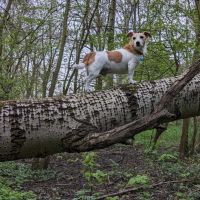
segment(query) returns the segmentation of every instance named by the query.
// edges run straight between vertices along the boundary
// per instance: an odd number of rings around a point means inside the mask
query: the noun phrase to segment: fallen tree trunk
[[[114,134],[110,137],[102,137],[102,133],[117,127],[121,126],[148,115],[154,111],[156,105],[160,102],[161,98],[180,77],[175,77],[156,81],[144,82],[140,84],[130,85],[124,85],[114,89],[98,92],[86,94],[85,93],[63,97],[51,98],[40,100],[34,100],[14,101],[0,102],[0,161],[12,160],[24,158],[39,157],[44,157],[51,154],[61,152],[76,152],[89,150],[97,148],[102,148],[117,142],[123,141],[136,133],[122,134],[118,137]],[[161,112],[159,116],[162,122],[166,122],[174,120],[196,116],[200,114],[200,75],[196,75],[183,89],[175,98],[167,100],[168,111],[171,113]],[[94,138],[98,138],[98,134],[101,138],[100,145],[95,146]],[[200,61],[197,61],[196,67],[200,68]],[[152,118],[150,128],[153,128],[154,122]],[[143,119],[149,121],[146,117]],[[90,139],[93,140],[91,145]],[[142,131],[141,126],[139,131]],[[176,89],[179,91],[180,87]]]

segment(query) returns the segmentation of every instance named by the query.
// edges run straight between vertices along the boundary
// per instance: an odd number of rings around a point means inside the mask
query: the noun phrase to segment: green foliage
[[[44,20],[43,19],[35,18],[31,17],[21,16],[21,20],[26,23],[31,25],[36,24],[38,25],[44,22]]]
[[[84,153],[83,156],[83,164],[88,168],[92,168],[96,167],[97,164],[96,163],[95,159],[97,156],[95,152],[91,152],[87,153]]]
[[[198,191],[191,191],[188,195],[188,199],[191,200],[196,200],[200,199],[200,192],[199,188],[200,190],[200,186],[197,190]]]
[[[24,84],[17,78],[13,79],[9,77],[4,74],[0,74],[0,100],[6,100],[10,99],[19,98],[21,94],[21,93],[20,89],[22,84]],[[16,84],[17,83],[19,84]]]
[[[170,58],[170,56],[163,45],[162,42],[156,41],[158,42],[151,42],[149,46],[148,47],[148,53],[145,57],[144,61],[137,69],[136,73],[136,77],[135,77],[137,81],[148,80],[153,80],[171,76],[173,76],[175,72],[175,66],[171,63],[173,62]]]
[[[150,181],[148,176],[146,175],[138,175],[134,177],[132,177],[130,178],[127,184],[127,186],[132,186],[141,185],[145,185],[149,183],[149,181]]]
[[[179,192],[177,192],[176,195],[179,200],[187,200],[185,193]]]
[[[44,180],[42,181],[48,180],[55,177],[55,171],[48,170],[44,170],[36,171],[31,170],[30,166],[25,164],[13,162],[2,162],[4,163],[0,163],[0,176],[6,177],[6,179],[11,181],[13,182],[12,185],[16,185],[17,184],[18,186],[23,183],[27,181],[38,180]]]
[[[166,131],[162,133],[162,134],[157,143],[157,147],[169,147],[178,145],[179,143],[180,138],[181,134],[181,127],[179,124],[178,126],[174,123],[170,123],[168,126]],[[140,144],[144,145],[145,148],[148,149],[151,147],[151,143],[153,138],[155,134],[155,130],[147,130],[149,131],[145,131],[142,133],[138,134],[135,136],[135,140],[136,144]],[[192,133],[192,129],[190,132]]]
[[[108,175],[109,174],[102,172],[104,171],[98,170],[97,170],[94,172],[86,171],[84,174],[85,177],[89,182],[93,180],[99,182],[97,183],[102,183],[107,179]]]
[[[146,191],[142,192],[141,193],[141,198],[139,199],[144,200],[150,200],[151,198],[151,194],[148,192],[144,192]]]
[[[75,200],[94,200],[97,198],[93,196],[89,196],[88,193],[90,193],[90,190],[88,190],[82,189],[84,190],[79,190],[77,193],[76,191],[75,198],[72,199]]]
[[[162,162],[176,161],[177,159],[177,157],[173,155],[168,153],[165,153],[161,155],[158,160]]]
[[[109,174],[105,173],[102,171],[98,169],[97,171],[96,168],[98,166],[95,160],[95,159],[97,156],[95,152],[90,152],[88,153],[84,153],[83,156],[83,163],[85,167],[84,169],[84,173],[83,174],[86,179],[89,183],[90,184],[92,184],[93,181],[100,183],[102,183],[107,180],[108,175]]]
[[[26,199],[31,200],[35,200],[37,199],[35,194],[32,192],[25,192],[15,191],[13,190],[9,187],[2,184],[0,184],[0,199],[3,200],[28,200]]]
[[[29,165],[15,162],[3,162],[1,163],[0,164],[0,200],[16,200],[22,200],[31,199],[29,200],[37,199],[35,194],[32,192],[27,192],[19,191],[21,187],[19,186],[25,182],[30,181],[39,180],[46,181],[50,179],[55,178],[55,171],[47,170],[36,171],[32,171]],[[11,189],[15,187],[15,190]]]
[[[36,200],[36,195],[31,191],[23,192],[15,190],[14,190],[8,185],[11,185],[11,182],[7,180],[7,179],[0,176],[0,199],[3,200],[25,200],[27,199],[32,200]]]
[[[83,157],[83,161],[82,162],[84,166],[83,175],[85,178],[87,182],[89,189],[90,190],[85,190],[85,189],[80,191],[75,195],[78,196],[74,199],[91,200],[95,199],[95,196],[98,196],[98,194],[88,195],[88,193],[92,193],[92,189],[93,183],[97,183],[100,184],[105,183],[108,179],[108,174],[96,168],[100,166],[96,163],[96,160],[97,156],[95,152],[86,152],[88,153],[84,153],[82,157]]]

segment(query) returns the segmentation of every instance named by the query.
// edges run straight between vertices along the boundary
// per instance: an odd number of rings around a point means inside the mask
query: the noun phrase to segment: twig
[[[121,196],[128,193],[136,192],[140,190],[148,189],[152,189],[153,188],[164,184],[177,183],[195,182],[200,181],[200,178],[196,178],[194,179],[185,179],[179,180],[169,181],[156,183],[149,186],[144,185],[136,188],[132,188],[124,190],[122,190],[118,192],[112,193],[106,195],[100,196],[102,197],[97,197],[96,200],[102,200],[108,197],[119,196]]]

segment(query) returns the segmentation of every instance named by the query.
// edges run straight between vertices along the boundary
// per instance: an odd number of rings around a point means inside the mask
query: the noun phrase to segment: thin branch
[[[192,179],[184,179],[180,180],[168,181],[156,183],[149,186],[145,185],[135,188],[133,188],[122,190],[118,192],[112,193],[98,197],[98,198],[95,199],[98,200],[102,200],[107,198],[108,197],[120,196],[130,193],[136,192],[141,190],[145,190],[146,188],[146,190],[151,189],[155,187],[157,187],[165,184],[178,183],[196,182],[200,181],[200,178],[196,178]]]

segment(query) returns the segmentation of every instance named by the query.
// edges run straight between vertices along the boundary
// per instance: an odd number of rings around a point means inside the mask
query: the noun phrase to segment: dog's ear
[[[135,32],[130,31],[132,32],[127,33],[127,37],[132,37],[134,33]]]
[[[151,37],[150,38],[152,37],[150,33],[146,31],[144,31],[144,35],[147,37]]]

